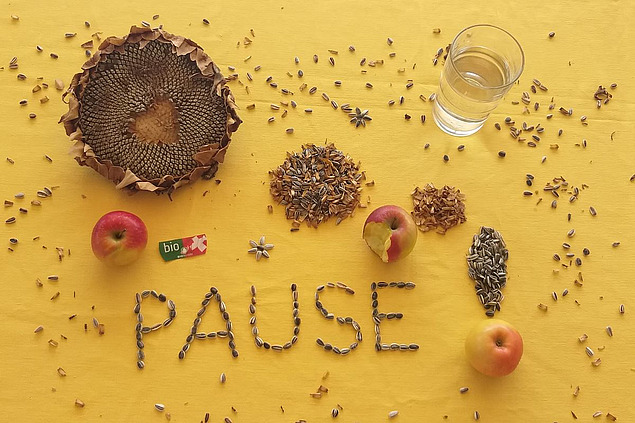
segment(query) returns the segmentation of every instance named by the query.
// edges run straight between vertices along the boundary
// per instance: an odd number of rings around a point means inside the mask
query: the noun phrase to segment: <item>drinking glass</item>
[[[524,66],[524,53],[518,41],[508,32],[496,26],[485,24],[480,24],[465,28],[457,35],[450,46],[448,55],[440,78],[440,82],[433,108],[433,116],[436,123],[444,132],[456,136],[468,136],[478,131],[503,97],[520,76]]]

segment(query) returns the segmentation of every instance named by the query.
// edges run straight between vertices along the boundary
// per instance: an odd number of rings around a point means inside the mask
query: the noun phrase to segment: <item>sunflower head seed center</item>
[[[134,134],[140,142],[155,144],[171,144],[176,143],[179,139],[179,123],[178,119],[179,115],[177,110],[173,103],[169,99],[163,98],[156,98],[152,104],[143,112],[137,113],[133,116],[129,128],[130,134]]]

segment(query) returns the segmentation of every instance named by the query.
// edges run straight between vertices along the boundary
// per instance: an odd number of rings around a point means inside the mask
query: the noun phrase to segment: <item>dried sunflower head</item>
[[[201,48],[191,40],[156,29],[132,27],[130,33],[122,38],[110,37],[103,42],[94,56],[83,65],[83,72],[76,74],[64,96],[69,98],[69,111],[61,117],[67,133],[75,143],[72,151],[79,164],[89,166],[117,184],[117,188],[171,193],[175,189],[201,177],[211,178],[224,158],[232,134],[242,122],[237,115],[234,99],[218,68]]]

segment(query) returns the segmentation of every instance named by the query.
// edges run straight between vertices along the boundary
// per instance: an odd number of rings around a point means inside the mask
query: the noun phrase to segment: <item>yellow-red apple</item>
[[[363,231],[363,237],[366,242],[372,251],[376,253],[384,262],[393,262],[408,255],[414,247],[417,239],[417,234],[418,230],[414,221],[409,213],[401,207],[393,205],[386,205],[376,209],[367,217]]]
[[[95,225],[92,232],[91,241],[92,250],[96,257],[107,264],[120,266],[129,264],[135,261],[146,246],[148,237],[147,229],[143,221],[137,216],[131,213],[124,211],[113,211],[106,214],[99,219]]]
[[[482,321],[472,328],[467,337],[465,343],[465,350],[468,361],[475,369],[484,374],[489,376],[496,377],[504,376],[512,372],[517,366],[523,354],[523,341],[519,332],[508,322],[498,319],[488,319]]]

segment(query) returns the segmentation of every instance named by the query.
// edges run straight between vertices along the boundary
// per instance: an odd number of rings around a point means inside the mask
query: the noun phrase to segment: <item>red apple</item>
[[[96,257],[107,264],[120,266],[129,264],[135,261],[146,246],[148,237],[147,229],[143,221],[137,216],[131,213],[124,211],[113,211],[106,214],[99,219],[95,225],[92,232],[91,243],[92,249]]]
[[[521,336],[517,330],[509,323],[499,319],[489,319],[479,322],[469,333],[465,342],[465,349],[468,360],[473,367],[480,372],[486,375],[494,377],[504,376],[512,372],[517,366],[523,354],[523,341]]]
[[[414,221],[409,213],[401,207],[393,205],[386,205],[376,209],[370,214],[366,220],[363,231],[363,238],[371,249],[374,252],[385,262],[393,262],[408,255],[413,249],[417,239],[417,234],[418,230]]]

